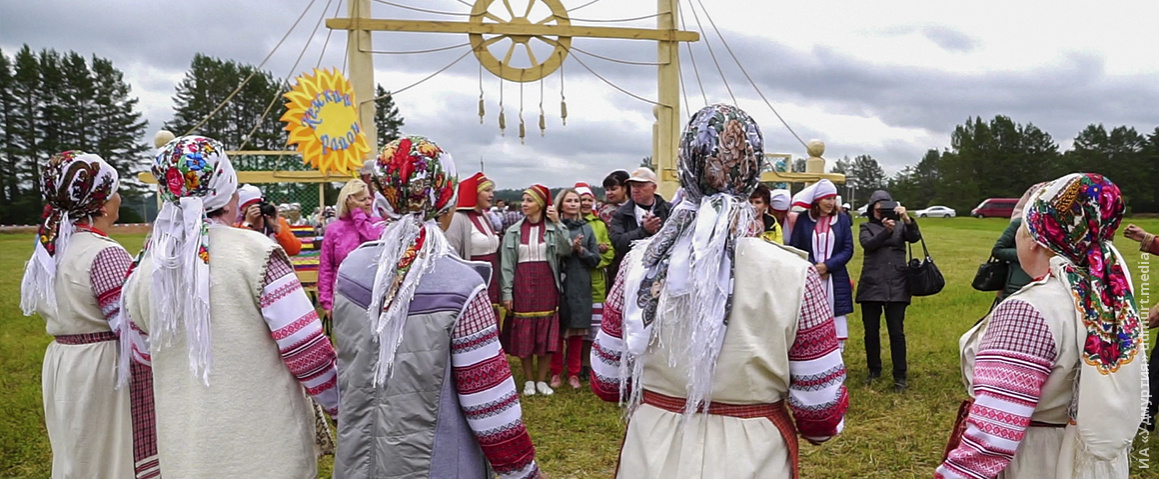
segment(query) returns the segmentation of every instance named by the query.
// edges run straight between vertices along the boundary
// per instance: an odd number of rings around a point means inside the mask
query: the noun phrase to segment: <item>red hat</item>
[[[594,198],[595,196],[590,186],[587,183],[579,182],[575,184],[574,188],[580,196],[581,198],[585,195],[591,196]]]
[[[489,187],[494,187],[494,183],[481,172],[479,172],[460,182],[458,189],[458,200],[456,209],[461,210],[474,210],[477,206],[478,193]]]
[[[552,201],[550,190],[545,186],[539,184],[535,184],[525,190],[524,193],[530,195],[536,203],[543,207],[544,207]]]

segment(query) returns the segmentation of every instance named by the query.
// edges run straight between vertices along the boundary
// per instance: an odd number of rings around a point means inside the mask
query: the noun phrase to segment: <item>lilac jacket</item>
[[[343,260],[354,250],[366,242],[377,240],[384,228],[384,224],[379,217],[370,217],[360,209],[355,209],[349,218],[340,218],[333,221],[326,227],[321,248],[318,277],[318,290],[319,304],[326,310],[331,310],[333,305],[333,293],[337,272]]]

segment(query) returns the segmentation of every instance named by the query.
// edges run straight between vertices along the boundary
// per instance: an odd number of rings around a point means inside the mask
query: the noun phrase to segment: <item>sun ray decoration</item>
[[[288,145],[294,145],[302,153],[304,163],[324,173],[334,172],[348,174],[358,170],[370,150],[366,136],[358,120],[358,104],[349,81],[335,69],[329,70],[313,69],[313,75],[307,74],[298,77],[296,86],[283,96],[287,99],[287,110],[280,120],[286,123],[285,130],[289,132]]]

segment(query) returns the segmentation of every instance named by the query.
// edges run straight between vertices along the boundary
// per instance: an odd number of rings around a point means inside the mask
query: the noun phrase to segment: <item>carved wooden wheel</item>
[[[568,53],[572,37],[536,34],[530,31],[528,35],[469,33],[470,42],[478,60],[488,71],[506,80],[517,82],[533,82],[548,76],[561,66]],[[526,1],[525,9],[521,12],[511,6],[512,0],[477,0],[473,8],[470,23],[478,25],[499,24],[533,27],[568,26],[570,22],[567,11],[559,0],[514,0],[518,3]],[[551,53],[541,59],[543,53],[537,56],[532,46],[545,45],[552,48]],[[538,3],[543,4],[550,13],[533,15]]]

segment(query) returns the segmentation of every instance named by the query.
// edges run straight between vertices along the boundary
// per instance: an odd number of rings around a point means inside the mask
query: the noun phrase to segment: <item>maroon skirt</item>
[[[551,354],[558,350],[559,328],[558,315],[559,293],[555,284],[554,274],[547,261],[518,263],[515,270],[513,290],[513,310],[504,322],[510,325],[510,337],[505,348],[507,353],[519,357]]]
[[[471,261],[485,262],[491,265],[492,273],[488,285],[488,296],[493,306],[499,305],[499,282],[498,278],[501,272],[498,252],[491,254],[472,256]]]

